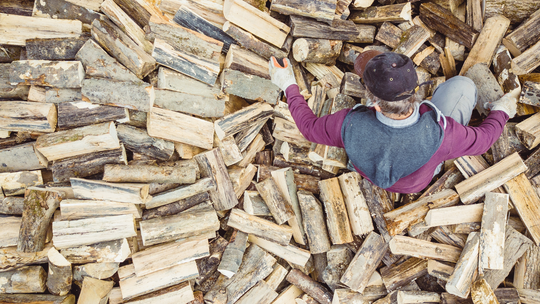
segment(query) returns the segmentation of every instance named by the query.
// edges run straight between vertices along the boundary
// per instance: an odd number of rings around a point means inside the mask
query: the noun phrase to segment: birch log
[[[24,171],[14,172],[0,173],[0,184],[2,189],[5,196],[14,196],[24,194],[26,189],[29,187],[41,185],[43,184],[43,179],[42,174],[40,170],[33,171]]]
[[[482,218],[482,223],[480,235],[479,260],[479,269],[504,269],[504,243],[505,236],[503,231],[506,231],[506,221],[507,217],[509,196],[507,194],[491,193],[492,192],[486,194],[486,198],[484,204],[484,210]]]
[[[249,234],[252,234],[259,237],[276,242],[282,245],[288,245],[292,235],[292,230],[289,226],[283,225],[278,225],[272,222],[263,219],[256,216],[250,215],[236,208],[231,211],[227,225]]]
[[[40,266],[27,266],[14,270],[4,272],[0,272],[0,292],[3,293],[13,294],[22,293],[42,293],[46,291],[46,286],[47,272]]]
[[[145,183],[167,183],[192,184],[196,181],[199,171],[197,163],[192,160],[185,160],[176,162],[170,165],[161,165],[157,166],[147,165],[121,165],[109,164],[105,165],[103,180],[110,182],[122,182]]]
[[[175,150],[174,143],[172,142],[157,138],[151,137],[146,130],[126,125],[120,124],[117,128],[118,136],[119,140],[126,146],[126,148],[134,152],[149,156],[161,160],[169,160],[172,156]]]
[[[353,241],[349,220],[345,204],[339,183],[337,178],[324,180],[319,182],[319,186],[321,190],[321,198],[325,206],[325,210],[327,217],[327,225],[329,232],[329,234],[333,244],[341,244],[348,243]]]
[[[374,229],[370,213],[363,194],[360,189],[359,184],[361,178],[359,174],[354,172],[343,174],[338,177],[338,178],[347,208],[352,230],[355,235],[366,235]]]
[[[10,70],[10,83],[12,84],[23,83],[27,85],[33,85],[48,86],[60,88],[80,88],[85,74],[82,64],[78,61],[56,61],[34,60],[19,60],[11,63]]]
[[[152,197],[148,195],[149,185],[147,184],[109,183],[95,180],[88,180],[76,178],[71,178],[70,181],[76,198],[83,199],[107,200],[121,202],[140,204],[148,202]]]
[[[2,118],[0,125],[0,130],[24,132],[54,132],[56,128],[57,120],[56,106],[53,104],[46,104],[33,102],[17,101],[3,101],[0,105],[0,118]]]
[[[392,253],[398,255],[408,255],[421,258],[430,258],[438,260],[446,261],[455,263],[459,258],[461,252],[461,248],[443,244],[439,244],[426,241],[404,236],[400,236],[396,236],[390,241],[389,246]]]
[[[86,79],[83,81],[81,91],[83,100],[93,103],[107,105],[111,105],[146,112],[150,112],[154,104],[155,98],[154,88],[150,84],[142,82],[125,82],[113,81],[108,79],[98,78]]]
[[[60,204],[61,214],[61,220],[76,220],[85,218],[120,215],[131,214],[137,219],[140,219],[142,215],[142,211],[139,205],[131,203],[91,200],[64,199]]]
[[[111,262],[121,263],[131,255],[131,251],[127,239],[124,238],[111,241],[75,247],[60,249],[61,254],[70,262],[74,264],[83,264],[96,262],[100,263]]]

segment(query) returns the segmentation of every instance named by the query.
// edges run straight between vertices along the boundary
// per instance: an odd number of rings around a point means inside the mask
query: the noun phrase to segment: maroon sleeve
[[[500,136],[509,117],[504,111],[492,111],[482,123],[477,127],[470,127],[461,125],[447,116],[448,124],[445,134],[452,136],[450,139],[453,144],[449,145],[452,147],[449,156],[451,158],[460,157],[466,155],[479,155],[486,152]]]
[[[343,147],[343,142],[341,136],[341,127],[346,115],[351,109],[345,109],[329,115],[318,118],[309,107],[303,96],[299,93],[299,89],[297,85],[290,85],[286,91],[286,95],[289,109],[298,128],[305,138],[312,142],[332,146]]]

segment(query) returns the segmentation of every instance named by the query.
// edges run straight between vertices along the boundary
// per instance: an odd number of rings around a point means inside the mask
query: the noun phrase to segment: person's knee
[[[477,93],[477,88],[475,84],[470,78],[463,76],[455,76],[444,83],[448,83],[449,86],[451,86],[453,92],[461,92],[466,95],[467,95],[471,94],[476,97]]]

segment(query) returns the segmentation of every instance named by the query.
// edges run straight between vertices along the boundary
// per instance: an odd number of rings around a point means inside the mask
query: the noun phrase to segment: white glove
[[[517,109],[517,100],[513,95],[515,94],[510,93],[508,93],[504,95],[498,100],[493,102],[488,102],[484,104],[484,108],[486,109],[495,110],[499,110],[504,112],[508,114],[509,118],[513,118],[515,116]]]
[[[280,65],[274,56],[272,56],[269,61],[269,75],[270,73],[272,83],[279,87],[281,90],[285,91],[290,85],[297,84],[290,62],[286,57],[283,60],[284,67]]]

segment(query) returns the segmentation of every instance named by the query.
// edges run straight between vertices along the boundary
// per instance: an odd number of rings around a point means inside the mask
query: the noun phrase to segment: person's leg
[[[431,101],[444,115],[452,118],[461,124],[466,126],[469,122],[472,114],[472,112],[476,105],[477,95],[477,91],[476,86],[472,80],[463,76],[455,76],[437,87],[432,97]]]

